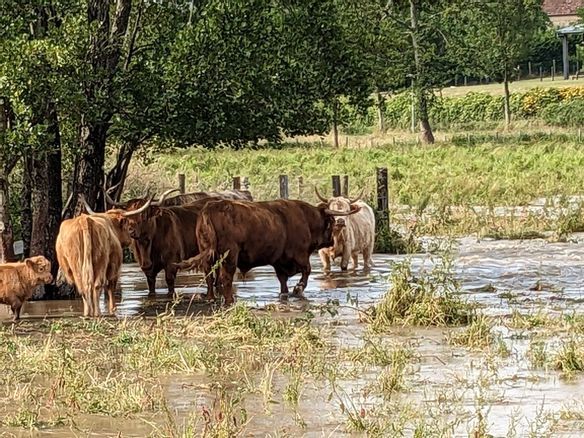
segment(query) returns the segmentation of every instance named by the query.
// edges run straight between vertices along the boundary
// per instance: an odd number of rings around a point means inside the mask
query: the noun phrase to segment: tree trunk
[[[511,121],[510,98],[509,84],[508,77],[507,69],[505,67],[504,76],[504,108],[505,128],[509,128]]]
[[[385,125],[384,112],[384,101],[383,97],[379,91],[378,89],[376,92],[377,108],[378,124],[378,128],[380,133],[385,133],[386,129]]]
[[[24,169],[23,174],[23,185],[21,195],[21,237],[23,241],[23,254],[25,258],[30,257],[31,242],[32,234],[32,212],[31,201],[33,181],[32,176],[32,160],[29,156],[25,156],[23,162]]]
[[[132,0],[117,0],[114,19],[110,21],[110,0],[89,0],[88,5],[88,23],[91,29],[90,36],[89,58],[90,62],[88,79],[84,84],[84,95],[89,108],[97,108],[101,110],[99,116],[93,115],[91,110],[82,115],[79,144],[83,153],[76,158],[77,173],[73,183],[73,201],[65,213],[66,218],[82,211],[83,207],[79,199],[79,194],[83,194],[91,207],[96,211],[103,210],[104,202],[102,190],[103,184],[106,140],[111,118],[116,111],[108,97],[112,94],[115,74],[120,70],[119,64],[131,11]]]
[[[0,178],[0,263],[15,261],[16,259],[13,246],[13,235],[10,215],[8,207],[9,205],[9,200],[8,183],[6,178],[3,174]]]
[[[1,156],[0,163],[0,263],[4,263],[16,260],[14,252],[13,241],[13,233],[11,219],[9,209],[9,197],[8,176],[16,164],[17,160],[14,156]],[[0,96],[0,141],[4,141],[3,136],[11,129],[13,120],[13,114],[10,103],[7,98]]]
[[[115,201],[120,201],[122,196],[129,166],[134,153],[140,145],[137,141],[133,143],[126,143],[120,148],[115,165],[108,173],[106,179],[106,187],[109,188],[116,186],[116,188],[110,192],[110,197]]]
[[[333,137],[334,147],[337,149],[339,146],[338,120],[338,101],[336,97],[335,97],[333,101]]]
[[[418,41],[418,12],[416,0],[410,0],[410,11],[411,27],[410,31],[415,64],[415,75],[413,79],[414,88],[416,91],[416,96],[418,100],[418,115],[421,141],[430,144],[434,143],[434,138],[428,116],[427,101],[426,91],[422,82],[423,65],[421,60],[420,49]]]
[[[433,144],[435,141],[430,123],[429,122],[426,93],[422,91],[419,97],[419,122],[421,137],[422,142],[428,144]]]

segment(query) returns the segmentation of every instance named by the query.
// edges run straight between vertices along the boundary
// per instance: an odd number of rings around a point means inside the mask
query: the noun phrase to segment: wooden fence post
[[[530,60],[528,63],[528,76],[531,77],[532,73],[532,65]]]
[[[185,174],[181,174],[178,174],[178,182],[179,190],[181,194],[184,194],[186,190],[186,183]]]
[[[332,178],[332,185],[333,197],[337,197],[341,196],[341,189],[340,176],[338,175],[333,175]]]
[[[388,193],[388,172],[387,168],[376,168],[377,190],[377,210],[381,212],[387,212],[389,204]]]
[[[280,194],[280,198],[284,199],[288,199],[289,198],[288,185],[288,176],[286,175],[280,175],[279,178]]]
[[[304,177],[300,176],[298,178],[298,199],[302,199],[303,191],[303,178]]]
[[[241,190],[241,179],[239,176],[235,176],[234,178],[233,176],[233,189],[236,190]]]
[[[348,197],[349,195],[349,179],[348,175],[344,175],[343,177],[342,192],[342,196],[344,197]]]
[[[246,177],[243,177],[242,184],[243,189],[245,190],[249,190],[249,184],[250,186],[249,179],[246,175]]]
[[[540,64],[539,69],[539,70],[540,82],[544,81],[543,80],[543,68]]]

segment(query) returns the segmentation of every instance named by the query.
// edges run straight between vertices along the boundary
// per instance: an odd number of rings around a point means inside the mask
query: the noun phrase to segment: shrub
[[[547,123],[551,125],[566,127],[579,127],[584,125],[584,99],[576,98],[552,104],[544,108],[541,114],[541,118]]]

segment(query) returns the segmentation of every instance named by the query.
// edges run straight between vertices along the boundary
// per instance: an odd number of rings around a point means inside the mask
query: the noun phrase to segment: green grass
[[[390,145],[362,149],[348,148],[335,149],[307,143],[304,147],[287,147],[281,150],[269,149],[236,151],[188,149],[156,156],[148,166],[137,161],[132,165],[127,188],[128,196],[142,193],[149,187],[157,191],[176,186],[178,173],[186,174],[187,190],[225,188],[231,187],[231,178],[236,175],[249,177],[251,191],[257,200],[279,198],[278,175],[288,175],[290,197],[315,201],[314,186],[318,185],[323,193],[331,193],[331,174],[349,175],[350,192],[354,194],[364,189],[366,198],[374,200],[376,188],[375,167],[389,168],[391,203],[418,206],[424,203],[435,206],[450,205],[482,205],[489,206],[512,205],[525,205],[539,197],[580,194],[584,185],[584,174],[580,171],[584,164],[584,149],[575,141],[566,141],[560,137],[555,140],[530,139],[502,144],[486,141],[469,146],[464,144],[444,144],[422,147],[411,145],[394,146]],[[298,177],[303,177],[303,185],[299,188]]]

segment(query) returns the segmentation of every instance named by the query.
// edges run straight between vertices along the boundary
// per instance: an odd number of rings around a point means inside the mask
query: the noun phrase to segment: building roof
[[[578,9],[584,7],[584,0],[543,0],[543,9],[547,14],[551,16],[572,15],[576,15]]]

